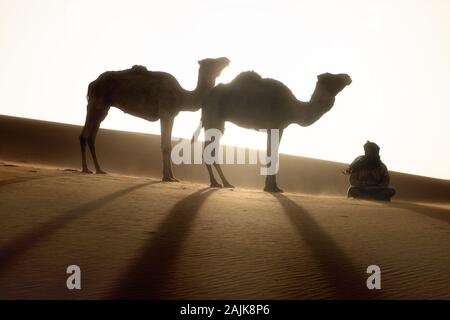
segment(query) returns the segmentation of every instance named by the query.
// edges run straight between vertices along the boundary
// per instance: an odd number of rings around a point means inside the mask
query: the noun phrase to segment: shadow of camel
[[[450,210],[448,209],[412,203],[403,203],[393,202],[391,203],[386,203],[386,207],[392,207],[409,210],[426,216],[435,219],[443,221],[450,224]]]
[[[5,270],[8,265],[14,261],[18,257],[40,241],[50,236],[70,222],[87,214],[92,211],[97,209],[107,204],[116,199],[138,189],[152,184],[159,183],[158,181],[153,181],[132,186],[123,190],[120,190],[67,211],[59,215],[55,218],[51,220],[23,235],[16,238],[0,248],[0,274]]]
[[[318,263],[323,275],[334,290],[333,298],[340,299],[373,299],[378,298],[378,294],[374,291],[369,290],[366,286],[366,281],[369,275],[365,273],[367,266],[356,267],[348,256],[340,249],[338,245],[320,226],[305,209],[283,194],[272,194],[280,203],[284,211],[299,234],[306,243]]]
[[[53,174],[55,175],[50,175],[35,177],[20,177],[3,180],[0,180],[0,188],[8,185],[26,182],[35,180],[39,180],[44,179],[57,177],[59,175]]]
[[[119,281],[118,286],[112,294],[112,299],[162,299],[165,287],[170,277],[171,269],[175,261],[188,234],[192,224],[201,207],[209,196],[215,193],[216,189],[204,188],[190,195],[176,203],[158,227],[155,236],[148,240],[148,244],[144,248],[142,254]]]

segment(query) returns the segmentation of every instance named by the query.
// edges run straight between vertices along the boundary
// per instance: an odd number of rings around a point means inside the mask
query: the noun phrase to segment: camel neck
[[[215,83],[214,79],[211,79],[205,75],[199,73],[198,78],[197,84],[196,88],[192,91],[185,91],[185,97],[183,105],[183,111],[196,111],[201,108],[201,104],[203,99],[209,91],[213,88]]]
[[[334,103],[335,98],[331,95],[325,90],[318,85],[316,85],[316,88],[311,97],[310,101],[307,102],[297,101],[294,108],[296,123],[302,126],[308,126],[314,123],[321,118],[324,114],[330,110]]]

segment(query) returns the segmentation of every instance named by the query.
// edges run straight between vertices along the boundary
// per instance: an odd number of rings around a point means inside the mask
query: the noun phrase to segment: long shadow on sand
[[[287,216],[302,238],[307,244],[318,263],[324,277],[333,288],[334,292],[333,298],[340,299],[371,299],[378,298],[378,294],[374,291],[370,291],[366,286],[366,280],[369,275],[365,273],[367,266],[356,267],[348,256],[341,250],[337,244],[320,226],[305,209],[284,195],[280,194],[271,194],[278,200]]]
[[[50,175],[34,177],[20,177],[3,180],[0,180],[0,188],[1,188],[8,185],[26,182],[35,180],[39,180],[49,178],[53,178],[59,176],[56,174],[52,175]]]
[[[201,207],[210,195],[217,191],[216,189],[204,188],[188,196],[175,204],[159,226],[154,237],[150,238],[147,245],[143,248],[143,253],[120,280],[117,289],[113,293],[111,298],[116,299],[162,299],[166,285],[170,277],[171,270],[186,238],[193,222]]]
[[[413,211],[431,218],[443,221],[450,224],[450,209],[440,208],[420,204],[410,203],[398,203],[392,202],[394,203],[387,203],[386,206],[389,207],[393,207]]]
[[[2,247],[0,249],[0,274],[4,271],[9,264],[13,262],[15,258],[26,252],[30,248],[36,245],[40,241],[48,237],[69,223],[105,205],[118,198],[136,190],[152,184],[160,183],[156,181],[152,181],[132,186],[126,189],[120,190],[87,203],[65,212],[59,215],[55,218],[47,222],[40,226],[33,229],[29,232],[11,241]]]

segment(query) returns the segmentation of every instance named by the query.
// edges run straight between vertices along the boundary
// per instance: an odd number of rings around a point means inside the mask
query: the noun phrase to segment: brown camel
[[[353,81],[348,74],[334,74],[326,73],[318,76],[316,86],[309,102],[304,102],[297,100],[293,93],[282,83],[273,79],[264,79],[258,74],[254,72],[242,72],[231,83],[217,85],[209,94],[202,106],[202,124],[205,130],[212,129],[220,130],[223,135],[225,121],[230,121],[242,127],[252,129],[266,129],[268,133],[267,142],[267,156],[271,156],[271,129],[278,129],[280,141],[284,129],[293,122],[303,126],[309,126],[315,122],[331,109],[334,104],[336,95]],[[266,176],[264,191],[271,192],[283,192],[276,184],[276,174]],[[226,179],[218,163],[213,163],[225,187],[231,188],[233,187]],[[210,164],[206,164],[210,178],[211,187],[222,187],[215,178]],[[205,147],[211,143],[213,139],[205,143]]]
[[[170,159],[171,147],[171,135],[174,118],[181,111],[197,111],[200,107],[202,100],[214,86],[216,78],[220,75],[223,69],[229,65],[229,59],[223,57],[215,59],[210,58],[199,61],[198,83],[194,91],[188,91],[183,89],[175,77],[168,73],[149,71],[144,66],[135,66],[130,69],[119,71],[108,71],[102,74],[89,85],[87,97],[88,101],[86,121],[80,136],[80,142],[82,157],[82,173],[92,173],[87,166],[85,149],[88,144],[96,169],[96,173],[100,174],[105,173],[100,167],[96,156],[95,145],[96,136],[101,122],[105,119],[111,106],[117,107],[124,112],[151,121],[161,120],[161,146],[163,158],[163,181],[177,181],[173,176]]]

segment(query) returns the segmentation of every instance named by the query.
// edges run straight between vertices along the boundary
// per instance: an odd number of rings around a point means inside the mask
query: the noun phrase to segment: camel
[[[178,181],[173,176],[170,157],[171,151],[171,133],[175,116],[181,111],[197,111],[200,107],[202,100],[214,86],[216,79],[230,62],[228,58],[223,57],[214,59],[210,58],[199,61],[198,81],[195,89],[191,91],[184,90],[175,77],[168,73],[162,72],[149,71],[146,67],[136,65],[130,69],[118,71],[108,71],[100,75],[96,80],[89,84],[87,96],[88,103],[85,124],[79,137],[82,157],[82,173],[92,173],[88,168],[86,160],[86,142],[89,147],[97,174],[104,174],[97,159],[95,147],[95,143],[100,124],[106,117],[111,106],[117,107],[124,112],[150,121],[161,120],[161,148],[163,157],[163,181],[171,182]]]
[[[337,74],[325,73],[318,76],[315,89],[308,103],[297,100],[289,88],[279,81],[268,78],[263,78],[255,72],[249,71],[240,74],[228,84],[220,84],[211,91],[202,106],[202,119],[199,128],[194,136],[194,141],[202,127],[206,130],[211,129],[219,130],[223,136],[225,122],[229,121],[245,128],[258,130],[267,129],[267,155],[271,157],[272,144],[271,129],[278,129],[279,137],[278,143],[280,142],[284,129],[290,124],[295,123],[304,127],[312,125],[334,106],[336,95],[352,82],[350,76],[346,74]],[[271,192],[284,192],[277,186],[276,174],[267,174],[264,191]],[[219,163],[213,162],[214,166],[220,177],[225,188],[235,187],[228,182],[223,173]],[[211,187],[222,187],[215,178],[210,164],[206,164],[210,179]],[[214,140],[205,142],[205,148]]]

